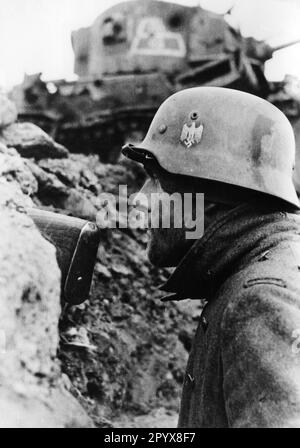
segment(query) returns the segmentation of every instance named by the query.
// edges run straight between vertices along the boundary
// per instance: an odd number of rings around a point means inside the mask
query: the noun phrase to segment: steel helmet
[[[226,183],[271,195],[299,207],[299,203],[292,179],[295,154],[295,140],[293,130],[288,120],[282,112],[273,105],[265,100],[247,93],[221,87],[197,87],[180,91],[171,96],[160,106],[140,147],[125,145],[122,153],[141,162],[144,155],[149,154],[155,157],[162,168],[171,173]]]

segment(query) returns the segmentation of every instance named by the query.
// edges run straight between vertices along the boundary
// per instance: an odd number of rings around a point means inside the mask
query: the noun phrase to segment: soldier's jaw
[[[147,254],[148,258],[151,263],[152,264],[157,267],[169,267],[174,266],[173,261],[171,262],[169,257],[165,247],[162,241],[156,237],[153,237],[152,233],[153,232],[149,231],[149,238],[147,248]]]
[[[173,267],[177,266],[188,250],[191,245],[191,240],[186,241],[183,229],[149,229],[148,234],[147,256],[150,262],[157,267]]]

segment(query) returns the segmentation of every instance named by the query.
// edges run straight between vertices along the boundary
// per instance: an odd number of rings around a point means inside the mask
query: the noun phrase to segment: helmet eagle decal
[[[202,137],[203,131],[204,128],[202,124],[196,128],[196,124],[197,123],[193,122],[190,126],[186,123],[184,124],[181,135],[180,140],[184,145],[188,148],[192,147],[195,144],[200,143]]]

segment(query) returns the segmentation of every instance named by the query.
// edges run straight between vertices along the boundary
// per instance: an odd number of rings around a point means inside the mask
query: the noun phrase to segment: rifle
[[[57,259],[62,275],[61,280],[61,284],[62,300],[71,305],[78,305],[89,298],[92,279],[100,238],[100,231],[96,224],[90,222],[85,220],[39,209],[31,208],[28,213],[43,236],[52,243],[56,247]]]

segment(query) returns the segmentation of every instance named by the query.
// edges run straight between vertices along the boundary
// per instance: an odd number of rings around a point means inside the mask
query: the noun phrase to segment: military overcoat
[[[196,242],[163,288],[177,299],[204,299],[206,304],[201,315],[187,366],[183,389],[178,427],[300,427],[300,215],[274,210],[266,211],[250,205],[240,205],[226,213],[207,228],[203,238]]]

